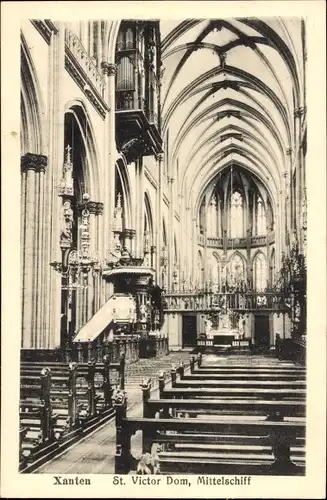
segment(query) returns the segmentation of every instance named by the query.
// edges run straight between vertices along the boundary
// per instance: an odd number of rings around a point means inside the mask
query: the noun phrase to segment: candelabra
[[[88,287],[88,277],[91,270],[94,273],[101,272],[101,262],[96,252],[92,252],[90,248],[90,242],[89,223],[90,213],[88,209],[88,204],[90,197],[86,192],[83,196],[84,207],[81,216],[82,220],[79,228],[80,236],[80,248],[70,248],[65,253],[66,245],[61,244],[63,252],[63,258],[61,262],[55,261],[50,263],[51,266],[59,272],[66,282],[62,287],[63,290],[83,289]]]

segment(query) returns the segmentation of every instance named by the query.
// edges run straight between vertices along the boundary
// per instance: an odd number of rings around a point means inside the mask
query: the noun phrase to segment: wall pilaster
[[[44,177],[47,164],[47,156],[39,155],[28,153],[21,158],[22,184],[23,201],[22,210],[24,215],[24,219],[22,227],[23,234],[22,249],[22,260],[21,264],[22,274],[22,347],[31,348],[42,347],[43,341],[42,316],[42,310],[39,299],[42,294],[43,277],[44,271],[43,260],[44,214]]]

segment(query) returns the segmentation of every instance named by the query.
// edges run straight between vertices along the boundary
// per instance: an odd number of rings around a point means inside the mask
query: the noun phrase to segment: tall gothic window
[[[266,288],[267,284],[267,267],[266,260],[265,256],[261,253],[260,253],[256,256],[254,264],[255,280],[255,286],[256,290],[261,291],[262,291]]]
[[[217,199],[215,194],[214,194],[211,199],[209,206],[208,215],[208,224],[207,228],[209,237],[217,237],[218,235],[218,222],[217,203]]]
[[[219,291],[220,283],[220,263],[218,259],[215,255],[213,255],[211,261],[211,275],[212,287],[214,292],[218,292]]]
[[[245,279],[244,274],[244,262],[242,258],[238,255],[236,253],[232,259],[230,265],[230,271],[228,268],[227,271],[230,275],[229,277],[229,281],[232,286],[236,286],[241,284],[244,280]]]
[[[262,235],[266,234],[266,215],[265,210],[262,199],[258,196],[257,203],[256,224],[256,231],[257,235]]]
[[[231,197],[231,203],[230,226],[230,234],[232,238],[237,238],[243,236],[243,199],[241,193],[238,191],[234,191]]]

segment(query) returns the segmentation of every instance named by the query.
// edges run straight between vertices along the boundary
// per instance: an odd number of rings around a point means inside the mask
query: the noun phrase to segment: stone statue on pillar
[[[62,219],[60,237],[60,246],[63,248],[70,248],[72,244],[73,240],[72,234],[73,226],[73,211],[71,207],[71,200],[67,200],[63,202],[62,211]]]

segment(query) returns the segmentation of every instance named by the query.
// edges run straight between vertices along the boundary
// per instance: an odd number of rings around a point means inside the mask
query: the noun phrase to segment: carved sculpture
[[[63,203],[62,210],[62,220],[60,236],[60,246],[64,248],[70,248],[72,244],[72,240],[73,222],[74,221],[73,216],[73,211],[71,207],[71,200],[67,200]]]

